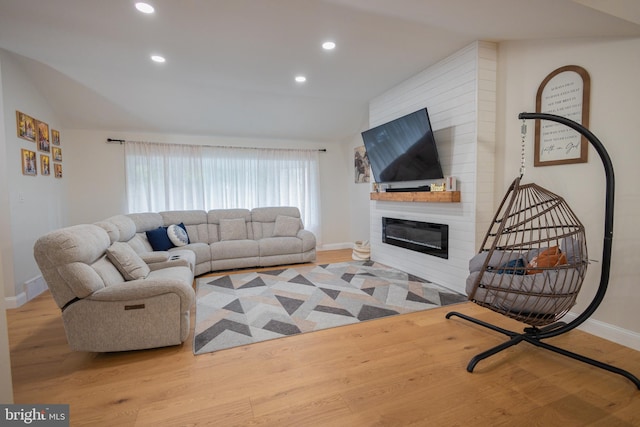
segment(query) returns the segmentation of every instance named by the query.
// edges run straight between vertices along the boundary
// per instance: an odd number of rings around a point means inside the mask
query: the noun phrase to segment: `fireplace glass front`
[[[382,239],[384,243],[442,258],[448,259],[448,225],[408,220],[382,217]]]

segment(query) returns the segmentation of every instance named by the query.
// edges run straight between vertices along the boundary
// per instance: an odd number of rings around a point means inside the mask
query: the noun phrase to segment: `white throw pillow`
[[[245,240],[248,238],[247,231],[246,222],[244,218],[238,218],[234,219],[220,219],[220,241],[235,240]]]
[[[177,247],[185,246],[189,242],[188,235],[184,229],[180,226],[176,224],[172,224],[167,229],[167,234],[171,242]]]
[[[279,215],[276,218],[273,234],[274,237],[293,237],[297,236],[297,234],[301,227],[301,222],[299,218],[287,216]]]
[[[106,251],[107,257],[120,272],[127,281],[131,280],[144,279],[150,274],[150,268],[142,259],[128,244],[121,242],[114,242]]]

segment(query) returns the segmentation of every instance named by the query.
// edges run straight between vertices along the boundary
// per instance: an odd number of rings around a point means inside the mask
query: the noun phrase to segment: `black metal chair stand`
[[[613,366],[544,342],[543,340],[566,333],[583,323],[595,312],[605,296],[609,280],[611,259],[613,231],[613,214],[615,181],[612,163],[603,145],[596,136],[583,126],[569,119],[555,115],[540,113],[520,113],[519,119],[549,120],[563,124],[575,130],[584,136],[596,150],[603,163],[606,180],[604,240],[600,283],[596,294],[586,309],[573,320],[568,323],[557,321],[566,311],[559,312],[555,322],[539,327],[543,322],[524,328],[522,333],[507,330],[461,313],[454,311],[447,313],[446,318],[457,317],[507,336],[509,340],[499,345],[489,349],[473,357],[467,367],[467,372],[473,372],[477,363],[502,351],[524,341],[534,345],[625,377],[634,383],[640,391],[640,379],[625,370]],[[493,306],[489,303],[478,303],[484,306],[508,316],[525,322],[529,318],[525,317],[520,319],[506,308]],[[533,321],[540,321],[539,317]]]

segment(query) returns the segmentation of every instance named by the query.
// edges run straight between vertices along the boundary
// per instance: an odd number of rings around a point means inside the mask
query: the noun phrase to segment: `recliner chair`
[[[34,245],[34,256],[56,303],[61,309],[66,335],[71,349],[79,351],[106,352],[143,349],[181,344],[188,338],[190,331],[190,310],[195,300],[195,293],[193,289],[193,273],[189,267],[182,266],[170,267],[151,271],[137,254],[123,243],[117,242],[102,227],[92,224],[81,224],[53,231],[39,238]]]

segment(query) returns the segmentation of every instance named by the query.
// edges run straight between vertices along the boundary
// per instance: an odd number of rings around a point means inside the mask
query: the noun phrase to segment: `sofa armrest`
[[[173,252],[165,251],[160,251],[146,252],[139,255],[149,267],[151,271],[173,267],[182,266],[189,267],[193,272],[195,267],[195,254],[191,251],[182,250]]]
[[[145,252],[138,254],[147,264],[151,264],[155,263],[164,262],[168,260],[171,254],[167,251],[155,251],[151,252]]]
[[[193,274],[188,267],[172,267],[156,271],[152,271],[147,278],[123,282],[116,285],[109,286],[95,292],[84,300],[97,301],[123,301],[138,300],[169,293],[173,293],[179,296],[181,301],[181,310],[185,312],[190,309],[195,301],[195,292],[192,285],[193,279]]]
[[[302,229],[297,232],[297,237],[302,240],[302,252],[306,252],[316,248],[316,238],[314,234],[308,230]]]

